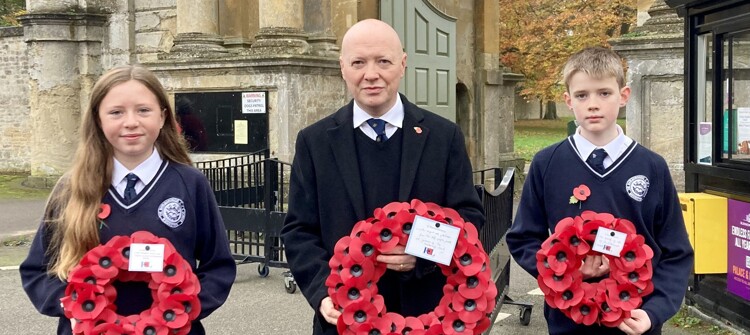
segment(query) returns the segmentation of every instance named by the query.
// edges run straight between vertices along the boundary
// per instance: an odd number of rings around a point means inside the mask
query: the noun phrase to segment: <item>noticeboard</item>
[[[175,93],[175,111],[184,136],[192,152],[254,152],[268,148],[268,95],[266,91],[241,91],[234,92]]]

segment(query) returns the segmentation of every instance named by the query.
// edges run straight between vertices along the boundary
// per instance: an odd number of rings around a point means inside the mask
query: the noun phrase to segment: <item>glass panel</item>
[[[697,59],[697,109],[697,157],[695,161],[700,164],[712,165],[712,72],[712,37],[711,33],[698,36]]]
[[[736,160],[750,161],[750,32],[745,32],[734,35],[724,43],[726,53],[724,58],[725,70],[724,110],[725,110],[723,139],[730,139],[724,149],[724,157]]]

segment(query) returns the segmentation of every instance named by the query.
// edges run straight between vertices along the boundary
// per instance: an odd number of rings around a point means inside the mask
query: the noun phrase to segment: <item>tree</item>
[[[607,40],[625,33],[636,20],[636,0],[498,0],[500,4],[500,62],[514,72],[523,74],[526,80],[521,83],[521,95],[527,98],[539,98],[542,106],[546,102],[558,100],[565,88],[561,83],[561,73],[562,67],[569,56],[587,46],[609,46]]]
[[[22,13],[25,9],[26,0],[0,0],[0,26],[16,26],[21,24],[17,21],[17,16]]]

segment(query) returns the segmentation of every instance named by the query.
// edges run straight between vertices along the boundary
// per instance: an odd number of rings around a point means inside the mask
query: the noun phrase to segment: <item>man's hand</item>
[[[377,261],[386,264],[387,268],[396,271],[400,271],[404,272],[414,269],[416,262],[416,257],[411,255],[405,254],[405,246],[398,245],[389,252],[385,252],[377,256]]]
[[[336,325],[337,324],[337,320],[341,314],[341,312],[337,310],[334,306],[331,298],[326,296],[321,302],[319,310],[327,322],[331,324]]]
[[[635,309],[631,311],[631,317],[624,320],[618,327],[622,331],[629,335],[638,335],[642,334],[651,329],[652,324],[650,319],[645,311],[641,309]]]
[[[599,255],[587,255],[580,269],[584,280],[589,278],[600,277],[608,273],[610,269],[609,264],[609,260],[605,256]]]

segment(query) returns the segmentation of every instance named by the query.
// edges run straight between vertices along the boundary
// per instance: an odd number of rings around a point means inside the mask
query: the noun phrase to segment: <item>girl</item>
[[[72,168],[58,182],[48,200],[43,220],[32,244],[28,257],[19,267],[24,288],[35,307],[43,314],[60,318],[56,334],[71,334],[73,320],[66,319],[59,299],[64,297],[68,273],[81,259],[87,251],[117,235],[130,235],[134,232],[144,230],[169,240],[175,248],[191,265],[200,282],[201,288],[199,296],[202,309],[189,334],[205,334],[199,321],[223,304],[228,295],[236,273],[236,266],[229,249],[224,226],[212,191],[206,179],[197,169],[193,168],[184,143],[177,131],[173,112],[163,88],[154,74],[142,66],[119,66],[105,73],[93,86],[89,107],[83,115],[79,142]],[[128,316],[148,309],[153,301],[146,282],[116,282],[117,298],[115,302],[118,314]],[[97,218],[101,204],[109,205],[112,211],[101,223]]]

